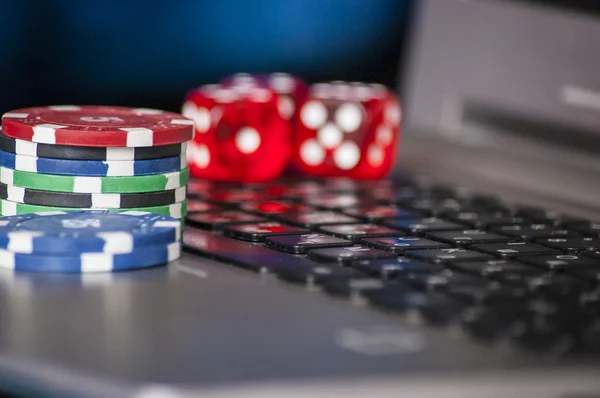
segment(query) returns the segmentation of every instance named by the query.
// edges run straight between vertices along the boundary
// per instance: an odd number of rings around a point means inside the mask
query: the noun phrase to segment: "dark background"
[[[21,107],[58,104],[105,104],[150,107],[179,111],[185,93],[192,87],[213,82],[235,72],[266,72],[283,71],[298,75],[311,82],[337,79],[376,82],[394,86],[412,3],[406,0],[120,0],[58,0],[54,1],[0,0],[0,113]]]
[[[105,104],[150,107],[178,111],[185,94],[192,87],[213,82],[234,72],[289,72],[312,82],[328,80],[353,80],[382,83],[394,87],[404,63],[404,52],[411,23],[418,10],[419,0],[0,0],[0,113],[21,107],[60,104]],[[509,0],[533,3],[540,7],[556,7],[569,12],[600,13],[600,0]]]

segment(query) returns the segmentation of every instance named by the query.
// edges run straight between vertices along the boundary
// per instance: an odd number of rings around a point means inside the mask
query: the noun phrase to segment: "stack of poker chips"
[[[153,213],[179,219],[182,225],[187,210],[186,191],[188,172],[186,161],[186,143],[193,137],[193,122],[178,114],[150,109],[102,106],[50,106],[14,110],[3,115],[0,136],[0,216],[10,216],[43,212],[62,212],[86,209],[116,209]]]

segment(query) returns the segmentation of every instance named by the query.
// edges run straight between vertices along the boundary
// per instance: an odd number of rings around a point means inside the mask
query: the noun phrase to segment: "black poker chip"
[[[141,193],[71,193],[48,191],[25,188],[12,185],[0,184],[0,198],[16,203],[54,207],[78,208],[87,209],[103,209],[136,208],[164,206],[182,202],[186,199],[186,188],[182,187],[175,189],[162,191]]]
[[[118,161],[131,160],[143,160],[156,159],[179,156],[186,151],[187,142],[161,146],[147,147],[98,147],[72,146],[38,143],[10,137],[6,135],[0,130],[0,150],[18,155],[45,158],[80,160]]]

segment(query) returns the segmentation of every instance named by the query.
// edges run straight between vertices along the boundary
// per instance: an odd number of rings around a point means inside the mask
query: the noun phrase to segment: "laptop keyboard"
[[[509,206],[494,197],[470,194],[464,190],[403,178],[396,180],[366,181],[332,180],[325,182],[301,180],[242,185],[194,181],[189,184],[189,209],[184,244],[187,251],[250,270],[271,273],[284,281],[319,289],[328,294],[366,302],[375,308],[421,319],[432,326],[458,326],[479,341],[509,341],[519,347],[545,354],[600,353],[600,224],[540,208]]]

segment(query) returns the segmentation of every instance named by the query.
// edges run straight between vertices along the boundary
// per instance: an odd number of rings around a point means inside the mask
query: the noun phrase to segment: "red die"
[[[258,74],[254,75],[243,73],[239,73],[225,78],[221,81],[222,85],[227,86],[239,91],[249,90],[253,88],[263,88],[271,90],[278,94],[278,107],[280,114],[282,114],[286,120],[293,120],[297,107],[298,103],[304,101],[308,92],[308,87],[304,81],[296,77],[286,73]]]
[[[277,177],[286,167],[290,154],[290,126],[279,111],[279,95],[268,89],[257,87],[240,90],[221,85],[207,85],[191,91],[187,96],[181,113],[195,121],[195,137],[188,147],[188,164],[191,174],[196,177],[210,180],[252,182],[266,181]]]
[[[355,179],[375,179],[383,177],[391,170],[395,159],[396,145],[400,132],[401,112],[398,100],[392,92],[383,86],[374,84],[370,85],[359,83],[334,82],[318,84],[311,87],[308,97],[299,107],[297,129],[294,138],[293,167],[303,173],[315,176],[345,176]]]

